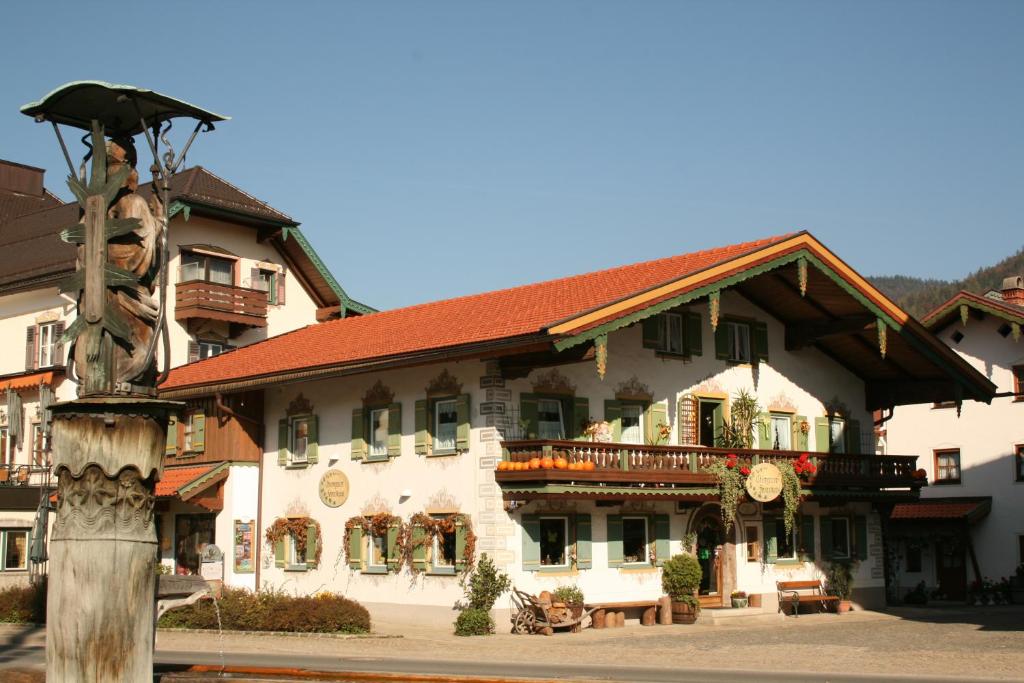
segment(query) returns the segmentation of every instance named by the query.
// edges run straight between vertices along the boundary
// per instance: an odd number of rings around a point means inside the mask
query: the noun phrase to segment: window
[[[745,528],[746,546],[746,558],[747,562],[759,562],[761,558],[759,536],[759,528],[756,526],[748,526]]]
[[[387,572],[388,552],[388,542],[386,536],[376,535],[371,535],[368,542],[369,554],[367,565],[368,571]]]
[[[957,449],[935,451],[935,484],[959,484],[961,480],[960,461],[960,451]]]
[[[1024,482],[1024,445],[1015,445],[1015,451],[1014,458],[1016,481],[1019,482]]]
[[[922,572],[922,551],[920,546],[914,545],[908,545],[906,548],[906,566],[905,571],[909,573],[918,573]]]
[[[306,561],[304,555],[300,552],[297,538],[292,534],[288,534],[286,538],[286,563],[288,569],[297,569],[306,570]]]
[[[57,345],[57,331],[58,323],[47,323],[38,325],[38,351],[37,368],[48,367],[59,363],[60,359],[55,357],[55,352]]]
[[[1012,370],[1014,385],[1013,389],[1015,396],[1014,401],[1024,401],[1024,365],[1019,365],[1017,366],[1013,366]]]
[[[308,448],[310,440],[310,434],[311,418],[307,416],[301,417],[293,417],[290,421],[290,433],[289,442],[290,462],[293,464],[305,464],[309,462],[308,453]]]
[[[0,529],[0,544],[2,544],[3,562],[2,571],[10,571],[28,570],[28,539],[29,533],[27,529]]]
[[[374,409],[370,411],[370,434],[369,455],[372,457],[387,457],[388,451],[389,421],[389,410],[386,408]]]
[[[565,438],[563,427],[562,404],[560,400],[540,398],[537,402],[538,406],[538,437],[541,439],[560,440]]]
[[[800,525],[798,522],[794,524],[790,534],[786,535],[784,522],[782,518],[766,517],[763,522],[764,530],[765,555],[768,562],[772,563],[778,561],[796,561],[799,544],[797,536]]]
[[[823,549],[827,557],[834,559],[847,559],[851,557],[850,528],[849,519],[842,517],[830,517],[823,520],[825,523],[829,524],[831,529],[830,540],[831,547]]]
[[[656,350],[660,354],[688,357],[702,354],[701,318],[699,313],[687,312],[669,312],[648,317],[642,321],[643,347]]]
[[[224,351],[224,345],[218,342],[204,341],[198,341],[199,349],[199,358],[200,360],[216,356]]]
[[[771,414],[770,419],[770,430],[771,448],[775,450],[792,450],[791,440],[792,434],[792,426],[791,417],[787,415]]]
[[[436,401],[435,406],[435,430],[433,448],[433,453],[450,453],[456,450],[458,423],[457,401],[453,399]]]
[[[835,417],[829,417],[829,429],[830,453],[845,453],[845,431],[846,427],[845,420]]]
[[[229,286],[234,284],[234,260],[222,258],[195,252],[182,252],[179,274],[179,282],[186,282],[198,280]]]
[[[734,362],[751,362],[750,343],[750,324],[741,322],[727,321],[722,324],[725,326],[728,343],[728,355],[727,360]]]
[[[443,573],[454,572],[456,565],[456,531],[444,532],[434,537],[433,542],[431,560],[432,570],[436,573]]]
[[[0,465],[12,465],[14,462],[14,451],[13,444],[10,438],[8,427],[0,427]]]
[[[251,288],[266,292],[269,304],[278,304],[277,280],[278,274],[275,270],[261,269],[254,269],[254,277]]]
[[[43,466],[47,464],[47,456],[49,449],[49,437],[45,432],[41,424],[35,423],[33,426],[33,449],[32,464],[38,466]]]
[[[624,563],[649,563],[649,558],[647,517],[623,517],[622,524],[623,559]]]
[[[568,538],[568,520],[564,517],[540,518],[540,565],[545,566],[568,566],[567,542]]]
[[[182,441],[184,453],[190,452],[192,448],[193,424],[190,415],[183,423]]]
[[[643,407],[637,404],[623,404],[621,407],[621,442],[628,444],[643,444]]]

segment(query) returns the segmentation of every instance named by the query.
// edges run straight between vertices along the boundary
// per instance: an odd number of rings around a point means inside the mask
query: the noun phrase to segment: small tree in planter
[[[494,623],[489,613],[498,598],[511,588],[511,581],[508,575],[496,568],[492,560],[484,552],[471,574],[465,575],[459,580],[465,595],[465,602],[460,601],[454,606],[461,611],[455,623],[455,634],[460,636],[483,635],[494,633]]]
[[[696,596],[702,577],[702,570],[696,557],[691,554],[683,553],[676,555],[665,561],[662,570],[662,584],[664,591],[672,598],[672,611],[673,623],[686,624],[694,623],[699,612],[699,602]]]
[[[854,566],[852,562],[846,561],[835,561],[830,563],[826,576],[826,593],[840,598],[837,609],[840,614],[850,610],[850,603],[854,582],[853,574]]]

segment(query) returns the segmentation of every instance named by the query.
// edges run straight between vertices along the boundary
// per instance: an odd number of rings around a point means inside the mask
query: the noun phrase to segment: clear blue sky
[[[1024,2],[769,2],[469,1],[461,2],[19,2],[5,8],[0,43],[6,67],[0,99],[0,157],[48,168],[47,184],[65,197],[63,162],[51,131],[19,114],[17,108],[69,80],[96,79],[148,87],[234,117],[198,141],[190,158],[297,218],[323,257],[350,294],[382,309],[502,287],[807,228],[864,274],[896,273],[951,278],[996,261],[1024,244]]]

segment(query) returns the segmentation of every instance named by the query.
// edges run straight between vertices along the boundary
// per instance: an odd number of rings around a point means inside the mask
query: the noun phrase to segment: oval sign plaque
[[[783,483],[781,471],[775,465],[768,463],[762,463],[753,467],[746,481],[746,489],[751,498],[760,502],[768,502],[777,498],[782,491]]]
[[[349,481],[345,473],[337,469],[330,469],[322,475],[319,485],[319,493],[321,500],[326,506],[334,508],[339,507],[345,503],[349,495]]]

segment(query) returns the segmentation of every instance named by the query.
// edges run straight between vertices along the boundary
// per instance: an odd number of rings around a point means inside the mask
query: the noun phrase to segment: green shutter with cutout
[[[696,312],[686,312],[684,318],[685,354],[689,356],[698,356],[702,355],[702,338],[701,315]]]
[[[812,515],[805,515],[801,518],[799,538],[800,545],[799,552],[800,559],[805,562],[813,562],[815,559],[815,517]]]
[[[659,424],[669,425],[667,404],[660,402],[650,404],[646,407],[644,418],[647,444],[652,445],[667,445],[669,441],[668,437],[663,441],[659,441]]]
[[[832,536],[833,526],[832,517],[822,517],[820,527],[821,549],[821,556],[822,560],[829,560],[833,559],[834,548]]]
[[[392,525],[387,528],[387,556],[386,561],[388,571],[397,571],[399,567],[399,558],[397,550],[397,544],[400,527]]]
[[[845,426],[844,435],[845,439],[846,453],[853,454],[861,454],[862,445],[861,441],[860,422],[857,420],[848,420]]]
[[[592,569],[592,531],[591,516],[588,514],[575,514],[574,519],[576,546],[577,569]]]
[[[360,570],[362,566],[363,544],[362,528],[358,527],[352,527],[349,539],[349,559],[348,563],[350,568],[354,570]]]
[[[815,449],[817,452],[828,453],[832,450],[830,446],[830,434],[829,421],[827,417],[818,417],[814,419],[815,427]]]
[[[664,331],[665,319],[661,314],[648,317],[642,320],[642,344],[644,348],[657,349],[661,348]]]
[[[792,421],[793,437],[791,441],[795,449],[804,452],[808,450],[808,433],[802,429],[802,425],[807,422],[806,416],[800,415],[794,415]]]
[[[656,562],[656,566],[662,566],[666,560],[670,557],[670,515],[659,514],[653,516],[653,522]]]
[[[728,360],[733,346],[732,335],[732,327],[726,324],[722,321],[720,321],[714,333],[715,347],[715,354],[717,359],[724,360]]]
[[[284,466],[288,464],[289,420],[285,418],[279,420],[278,443],[278,464]]]
[[[317,566],[317,555],[319,539],[316,526],[313,524],[308,524],[306,531],[306,538],[305,561],[308,569],[315,569]]]
[[[769,413],[758,413],[755,424],[757,437],[757,444],[760,449],[773,449],[774,445],[774,435],[771,428],[771,417]]]
[[[866,560],[868,556],[868,543],[867,518],[862,515],[854,516],[855,544],[856,557],[860,560]]]
[[[165,455],[169,456],[173,456],[177,454],[177,448],[178,426],[177,416],[172,414],[169,418],[167,429],[167,436],[165,444]]]
[[[319,438],[318,431],[318,415],[313,415],[308,418],[307,445],[306,451],[308,464],[314,464],[318,463],[318,442]]]
[[[612,428],[612,441],[616,443],[621,442],[621,403],[616,400],[605,400],[604,405],[604,420],[608,422]]]
[[[623,538],[623,520],[621,515],[607,515],[607,541],[606,545],[608,558],[608,567],[618,567],[622,565],[624,561]]]
[[[762,361],[767,362],[769,358],[768,347],[768,337],[767,324],[764,322],[754,322],[751,326],[752,341],[753,351],[752,355],[755,361]]]
[[[470,447],[471,423],[471,399],[470,394],[460,394],[456,401],[456,410],[458,423],[456,435],[456,449],[459,451],[468,451]]]
[[[540,520],[538,515],[527,515],[523,514],[521,519],[522,541],[522,566],[524,571],[538,571],[540,568]]]
[[[538,404],[536,395],[528,393],[522,393],[520,396],[520,426],[523,432],[522,437],[526,439],[533,439],[537,438],[539,431],[539,427]]]
[[[464,557],[467,544],[467,529],[461,521],[457,521],[455,525],[455,567],[457,572],[463,571],[466,566],[465,557]]]
[[[357,408],[352,411],[351,432],[351,460],[363,460],[367,452],[366,442],[364,436],[365,425],[364,424],[364,412],[362,408]]]
[[[389,457],[401,456],[402,418],[401,403],[396,402],[388,405],[388,441],[387,452]]]
[[[192,452],[203,452],[205,449],[205,415],[201,410],[193,413],[191,417],[192,431]]]
[[[414,526],[411,533],[411,540],[413,544],[412,559],[413,569],[417,571],[426,571],[427,567],[426,537],[426,533],[424,528],[420,526]]]
[[[585,432],[586,427],[590,420],[589,403],[588,397],[582,396],[577,396],[573,398],[572,422],[571,427],[566,433],[566,439],[586,440],[588,438]]]
[[[428,402],[425,398],[415,401],[415,453],[419,455],[424,455],[428,453],[429,436],[428,427]]]
[[[285,540],[282,538],[275,542],[274,547],[275,566],[281,568],[285,567],[286,562],[285,553]]]
[[[763,541],[764,556],[766,564],[775,564],[777,561],[777,540],[776,536],[778,520],[766,517],[763,521],[764,540]]]

